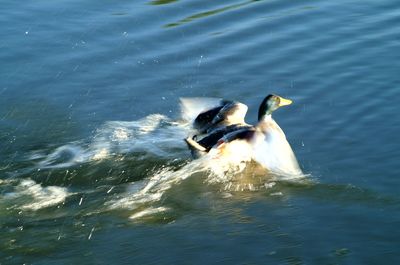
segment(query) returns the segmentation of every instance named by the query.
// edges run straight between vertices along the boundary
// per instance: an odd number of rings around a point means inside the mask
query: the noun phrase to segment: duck
[[[208,154],[215,158],[223,158],[236,163],[254,161],[270,172],[280,174],[301,175],[302,173],[294,153],[288,141],[284,132],[272,117],[272,113],[281,107],[291,105],[293,101],[274,94],[269,94],[264,98],[259,107],[257,124],[251,125],[245,122],[245,118],[248,108],[245,104],[235,101],[221,100],[219,105],[202,112],[196,117],[193,123],[193,128],[198,132],[193,136],[187,137],[185,141],[194,158],[199,158]]]

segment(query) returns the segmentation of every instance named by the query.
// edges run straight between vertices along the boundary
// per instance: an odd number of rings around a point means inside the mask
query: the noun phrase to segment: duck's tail
[[[189,149],[190,149],[191,153],[194,158],[198,158],[202,156],[207,153],[207,149],[206,148],[202,146],[190,137],[184,139],[187,144]]]

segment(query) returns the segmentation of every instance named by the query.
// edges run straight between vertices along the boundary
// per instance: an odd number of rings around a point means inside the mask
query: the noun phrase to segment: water
[[[0,228],[0,264],[344,264],[398,264],[400,209],[397,158],[400,154],[398,96],[400,57],[400,9],[397,1],[168,1],[164,0],[108,2],[88,1],[27,1],[22,4],[5,0],[0,11]],[[252,177],[253,169],[238,178],[206,171],[201,161],[192,162],[183,140],[189,129],[180,118],[179,97],[221,97],[241,101],[249,106],[248,122],[255,123],[258,106],[265,95],[272,92],[293,99],[295,104],[277,111],[274,116],[285,132],[307,177],[294,180],[283,180],[259,175]]]

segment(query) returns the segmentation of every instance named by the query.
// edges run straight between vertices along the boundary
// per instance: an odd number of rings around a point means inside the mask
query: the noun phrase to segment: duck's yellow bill
[[[292,100],[288,99],[287,99],[280,97],[280,101],[279,106],[281,106],[279,107],[288,105],[292,104]]]

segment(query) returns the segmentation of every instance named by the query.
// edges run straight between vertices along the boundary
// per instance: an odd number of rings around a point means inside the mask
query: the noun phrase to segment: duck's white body
[[[267,116],[257,126],[256,133],[252,140],[251,144],[253,148],[252,153],[252,158],[265,168],[274,173],[294,175],[301,175],[302,173],[290,144],[288,142],[284,133],[277,123],[273,120],[271,116]]]
[[[271,115],[272,111],[259,111],[259,123],[255,126],[248,125],[244,121],[244,116],[247,110],[247,106],[241,103],[235,102],[235,108],[230,117],[226,112],[220,111],[215,117],[222,119],[227,129],[224,134],[214,134],[211,132],[204,137],[210,141],[199,140],[198,142],[192,138],[185,139],[189,147],[196,157],[206,154],[215,161],[216,166],[220,165],[238,167],[242,168],[247,162],[254,161],[270,172],[281,175],[303,175],[290,145],[288,142],[284,133],[277,123],[272,119]],[[277,105],[271,107],[277,109],[279,106],[291,104],[291,101],[272,95],[274,101],[278,97]],[[227,125],[237,124],[235,123],[244,124],[244,126],[239,126],[233,130],[228,130]],[[232,117],[239,120],[232,123]],[[207,144],[212,143],[208,148],[203,143]],[[278,105],[280,100],[285,104]],[[210,128],[218,128],[216,124]],[[268,96],[263,103],[267,102]],[[210,122],[212,124],[212,118]]]

